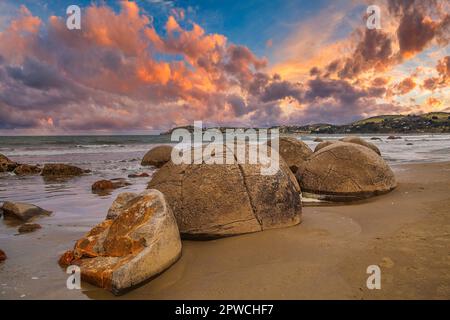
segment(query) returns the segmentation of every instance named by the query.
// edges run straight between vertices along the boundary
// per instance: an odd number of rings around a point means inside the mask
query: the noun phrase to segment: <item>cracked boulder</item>
[[[85,281],[108,290],[115,294],[121,294],[149,279],[161,273],[177,261],[181,254],[181,243],[178,229],[175,218],[162,193],[156,190],[146,190],[122,206],[122,210],[114,220],[108,219],[96,226],[75,244],[75,248],[63,254],[59,260],[59,264],[63,267],[70,265],[78,265],[81,270],[81,278]]]
[[[377,154],[366,147],[352,143],[341,142],[334,143],[315,152],[302,166],[297,173],[297,178],[304,194],[306,193],[309,197],[332,201],[348,201],[362,199],[389,192],[396,187],[396,182],[394,174],[391,169],[383,159]]]
[[[141,162],[142,167],[143,166],[154,166],[158,168],[162,166],[169,161],[170,161],[171,157],[171,153],[173,148],[172,146],[165,145],[161,145],[155,147],[146,153],[143,158]]]
[[[171,160],[156,173],[148,184],[148,188],[158,189],[165,195],[173,211],[183,238],[208,239],[260,231],[273,228],[285,227],[298,224],[301,220],[301,199],[299,186],[294,176],[280,156],[280,169],[272,175],[261,175],[261,164],[240,164],[235,160],[230,164],[216,164],[208,163],[211,157],[203,157],[203,161],[198,164],[174,164]],[[212,154],[214,157],[222,155]]]
[[[282,157],[285,161],[290,169],[295,174],[302,163],[313,153],[311,149],[304,142],[292,137],[281,137],[279,140],[279,152]]]

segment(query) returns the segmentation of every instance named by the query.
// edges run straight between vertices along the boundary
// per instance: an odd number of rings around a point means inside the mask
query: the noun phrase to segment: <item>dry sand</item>
[[[450,163],[400,165],[393,167],[399,184],[397,189],[390,193],[370,200],[349,205],[310,207],[304,207],[302,224],[291,228],[274,230],[206,242],[183,241],[183,256],[175,265],[155,279],[119,298],[124,299],[400,299],[450,299]],[[25,241],[21,249],[25,255],[10,257],[10,268],[0,267],[0,277],[9,283],[21,284],[24,276],[12,260],[35,262],[41,270],[46,281],[28,281],[24,288],[30,292],[29,298],[44,298],[109,299],[117,298],[105,291],[83,283],[83,290],[71,291],[65,289],[65,274],[57,265],[57,252],[78,237],[79,230],[67,236],[62,233],[48,234],[40,244]],[[366,288],[367,267],[374,264],[381,267],[381,290],[370,290]],[[18,298],[8,292],[1,298]]]

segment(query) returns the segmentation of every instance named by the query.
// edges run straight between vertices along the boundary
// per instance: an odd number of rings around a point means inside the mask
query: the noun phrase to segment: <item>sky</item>
[[[204,126],[238,126],[263,127],[317,123],[345,124],[366,117],[383,114],[418,114],[433,111],[450,111],[450,3],[446,0],[295,0],[198,1],[188,0],[92,1],[29,1],[1,0],[0,5],[0,135],[37,135],[60,134],[156,133],[177,126],[203,121]],[[69,30],[66,25],[68,6],[74,4],[81,8],[81,30]],[[377,5],[380,9],[381,29],[367,29],[368,5]]]

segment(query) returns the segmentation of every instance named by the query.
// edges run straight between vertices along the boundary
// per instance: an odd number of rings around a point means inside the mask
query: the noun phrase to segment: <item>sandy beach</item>
[[[183,241],[183,253],[180,260],[157,278],[122,296],[116,297],[106,291],[83,282],[82,290],[67,290],[65,284],[67,275],[57,264],[58,257],[92,226],[92,221],[83,219],[71,224],[61,223],[60,227],[43,224],[44,228],[29,235],[0,240],[1,247],[8,253],[8,258],[0,267],[0,293],[2,299],[199,299],[450,299],[450,162],[393,165],[399,186],[391,193],[364,201],[345,205],[321,206],[307,206],[303,208],[303,222],[298,226],[209,241]],[[366,267],[374,264],[381,266],[381,290],[369,290],[366,286]],[[8,232],[14,233],[13,226],[6,226]]]

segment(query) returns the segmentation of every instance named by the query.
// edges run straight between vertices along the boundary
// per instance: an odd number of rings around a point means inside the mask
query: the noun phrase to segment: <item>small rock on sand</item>
[[[401,139],[401,137],[395,136],[391,136],[393,135],[390,136],[386,139],[391,140]]]
[[[318,137],[314,139],[314,142],[323,142],[324,140]]]
[[[41,225],[34,223],[25,223],[19,227],[18,232],[22,234],[23,233],[27,233],[32,232],[38,229],[41,229]]]
[[[4,262],[2,261],[6,260],[7,257],[4,251],[0,249],[0,262]]]
[[[2,209],[5,218],[13,218],[18,219],[23,221],[27,221],[32,218],[36,216],[43,215],[50,215],[52,211],[48,211],[41,208],[32,204],[16,202],[5,201],[1,209]]]

